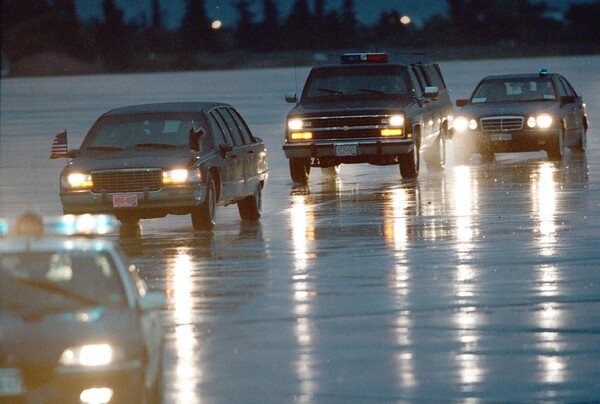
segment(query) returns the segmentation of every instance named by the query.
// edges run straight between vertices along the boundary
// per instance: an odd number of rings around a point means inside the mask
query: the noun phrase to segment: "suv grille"
[[[524,118],[519,116],[502,116],[500,117],[490,117],[481,119],[481,126],[482,130],[487,131],[504,131],[521,130],[524,122]]]
[[[162,171],[159,169],[145,169],[143,170],[131,170],[97,171],[91,173],[93,184],[92,192],[141,192],[146,189],[152,191],[160,189],[162,185]]]
[[[365,138],[380,137],[380,129],[388,127],[387,123],[382,123],[383,120],[389,118],[390,115],[359,115],[355,116],[331,116],[310,118],[312,117],[303,118],[305,129],[313,131],[313,139],[317,140],[340,139],[348,139]]]

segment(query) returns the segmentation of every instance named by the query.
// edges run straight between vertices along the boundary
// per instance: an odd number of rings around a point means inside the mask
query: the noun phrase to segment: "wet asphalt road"
[[[488,402],[492,401],[575,402],[600,400],[600,195],[600,57],[441,63],[453,99],[465,97],[483,75],[505,71],[536,71],[541,64],[565,75],[586,98],[591,125],[586,155],[568,154],[562,163],[548,162],[544,153],[501,155],[491,164],[454,165],[450,156],[445,174],[422,173],[417,181],[401,181],[398,167],[343,166],[338,177],[329,177],[314,169],[308,187],[293,187],[281,148],[284,119],[290,105],[283,103],[283,93],[305,78],[308,69],[291,69],[2,80],[0,143],[0,216],[14,217],[26,210],[59,215],[58,176],[64,161],[47,159],[53,134],[68,128],[70,147],[76,147],[97,115],[115,106],[165,100],[209,100],[229,102],[238,108],[256,135],[263,137],[269,149],[271,176],[264,193],[264,216],[258,225],[242,224],[235,206],[220,208],[214,232],[193,232],[189,216],[142,221],[140,228],[127,228],[110,237],[121,245],[152,288],[166,291],[169,305],[164,311],[165,340],[164,403],[301,402]]]

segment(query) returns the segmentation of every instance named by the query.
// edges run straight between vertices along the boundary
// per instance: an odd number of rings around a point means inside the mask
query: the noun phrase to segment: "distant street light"
[[[407,25],[411,23],[411,18],[408,16],[402,16],[400,19],[400,23],[404,25]]]
[[[211,25],[212,29],[217,30],[221,28],[222,28],[222,21],[218,20],[214,20]]]

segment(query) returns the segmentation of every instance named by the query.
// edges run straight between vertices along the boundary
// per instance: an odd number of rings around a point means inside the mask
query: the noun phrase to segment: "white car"
[[[163,293],[147,291],[146,285],[121,251],[109,240],[90,237],[47,235],[47,228],[67,234],[79,233],[81,226],[91,225],[101,232],[112,226],[110,217],[66,216],[58,221],[43,222],[34,216],[17,222],[12,228],[4,222],[0,227],[7,235],[3,240],[0,232],[0,402],[71,403],[160,403],[161,396],[163,332],[158,310],[166,304]]]

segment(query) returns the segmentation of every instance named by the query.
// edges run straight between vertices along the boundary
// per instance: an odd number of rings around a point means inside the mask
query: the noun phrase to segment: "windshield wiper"
[[[66,289],[54,283],[41,280],[28,278],[20,276],[13,276],[13,279],[18,282],[41,289],[58,294],[71,299],[76,300],[86,305],[93,306],[97,306],[101,303],[95,299],[85,296],[68,289]]]
[[[147,148],[166,149],[176,149],[180,148],[180,146],[171,144],[157,143],[139,143],[141,144],[137,144],[133,147],[142,148]]]
[[[387,93],[386,92],[381,90],[370,89],[360,88],[358,91],[370,93],[374,94],[378,94],[382,95]]]
[[[321,92],[324,92],[337,95],[342,95],[345,94],[341,91],[333,89],[323,88],[318,88],[317,90]]]
[[[86,148],[86,150],[103,151],[122,151],[123,149],[124,148],[113,146],[90,146]]]

